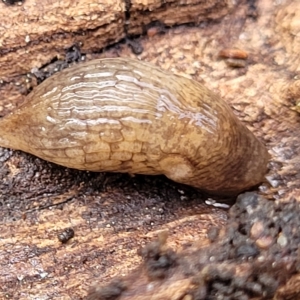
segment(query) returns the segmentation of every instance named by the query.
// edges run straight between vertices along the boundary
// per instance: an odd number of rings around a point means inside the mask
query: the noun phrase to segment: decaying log
[[[186,2],[176,1],[132,1],[126,11],[126,2],[121,0],[95,1],[91,0],[63,1],[49,0],[41,2],[34,0],[26,0],[22,6],[9,6],[1,5],[2,14],[0,32],[0,57],[1,79],[7,79],[12,76],[28,72],[34,67],[39,68],[57,57],[64,56],[66,50],[74,45],[79,45],[82,52],[89,53],[100,50],[125,38],[127,34],[141,34],[146,26],[152,22],[157,21],[168,26],[186,23],[199,23],[206,20],[222,18],[233,7],[230,0],[215,1],[201,1],[195,0]]]
[[[54,59],[55,57],[64,55],[66,49],[76,44],[80,45],[84,51],[93,51],[101,49],[109,44],[117,42],[125,36],[123,23],[125,22],[124,5],[123,1],[108,1],[102,2],[86,0],[68,1],[62,1],[50,0],[41,2],[33,0],[23,2],[25,3],[21,6],[6,6],[2,5],[1,9],[2,13],[0,35],[0,57],[1,79],[28,72],[34,67],[38,68]]]
[[[128,20],[127,33],[133,35],[144,33],[146,28],[153,22],[159,22],[167,26],[172,26],[186,23],[199,24],[204,21],[219,19],[229,13],[234,6],[233,2],[226,0],[214,1],[216,0],[204,1],[194,0],[180,1],[166,0],[168,1],[150,0],[145,1],[139,0],[133,0],[128,7],[129,16]]]
[[[257,196],[257,194],[248,192],[239,196],[236,203],[229,211],[229,219],[224,229],[220,232],[212,234],[212,231],[208,234],[211,238],[211,243],[207,246],[194,245],[184,250],[180,253],[176,253],[166,245],[167,232],[160,232],[158,240],[149,244],[139,251],[144,261],[140,267],[127,276],[116,278],[109,284],[104,286],[100,284],[94,286],[90,289],[87,300],[95,300],[116,299],[123,300],[136,299],[140,300],[179,299],[201,300],[226,299],[250,299],[255,297],[266,299],[277,298],[281,299],[284,294],[290,299],[296,299],[299,292],[298,283],[294,281],[294,292],[281,290],[276,293],[279,286],[285,282],[300,270],[300,258],[297,251],[300,238],[298,231],[300,206],[296,199],[288,203],[277,203],[273,205],[268,201]],[[273,219],[276,213],[278,217],[275,224]]]
[[[264,221],[267,236],[253,237],[261,227],[259,221],[251,232],[255,221],[232,217],[232,211],[218,206],[218,202],[233,199],[217,198],[172,182],[162,177],[152,177],[82,172],[59,167],[23,153],[0,148],[0,299],[84,299],[92,285],[96,300],[119,296],[123,299],[172,299],[191,300],[207,296],[209,288],[232,287],[231,282],[240,282],[242,290],[247,289],[246,299],[272,298],[277,299],[299,299],[299,273],[296,230],[286,236],[281,235],[294,227],[298,207],[293,199],[299,200],[300,141],[299,116],[294,108],[300,98],[299,71],[299,35],[300,3],[292,0],[274,4],[273,0],[251,1],[172,1],[94,1],[90,0],[64,1],[49,0],[43,1],[25,0],[23,5],[7,6],[1,2],[0,55],[1,85],[0,116],[10,112],[38,82],[62,67],[85,58],[124,56],[149,61],[163,68],[205,83],[210,88],[221,94],[241,120],[266,144],[272,156],[267,180],[257,188],[255,194],[267,200],[259,201],[260,216]],[[269,259],[267,265],[259,266],[260,256],[243,262],[243,256],[233,255],[227,260],[223,250],[234,249],[234,245],[245,241],[252,242],[251,247],[242,247],[238,253],[253,253],[253,243]],[[222,49],[239,49],[249,56],[242,62],[233,62],[241,68],[231,68],[219,54]],[[133,40],[145,51],[136,55],[129,46]],[[78,59],[65,59],[72,51],[74,45],[79,53]],[[285,202],[290,204],[293,212],[280,214]],[[239,238],[227,238],[231,227],[240,234]],[[214,251],[216,262],[206,263]],[[169,231],[166,244],[161,231]],[[73,230],[74,237],[60,238]],[[281,233],[276,225],[285,220],[285,225],[281,225]],[[248,274],[248,280],[239,280],[242,275]],[[142,37],[132,36],[141,33],[148,33]],[[268,269],[275,262],[276,269]],[[228,275],[219,279],[223,271]],[[33,69],[35,74],[27,75]],[[216,202],[215,206],[206,204]]]

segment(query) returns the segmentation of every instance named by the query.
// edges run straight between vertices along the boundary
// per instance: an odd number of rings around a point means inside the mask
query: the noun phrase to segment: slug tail
[[[0,147],[7,148],[11,148],[17,150],[21,150],[22,140],[22,138],[18,132],[18,128],[16,123],[14,121],[15,117],[13,114],[9,114],[0,120]]]

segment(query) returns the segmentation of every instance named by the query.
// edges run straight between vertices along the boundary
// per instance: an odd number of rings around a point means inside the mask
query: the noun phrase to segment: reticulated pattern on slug
[[[54,163],[76,169],[95,171],[125,172],[151,175],[163,174],[175,181],[214,192],[238,192],[260,183],[264,176],[268,159],[267,150],[245,126],[238,120],[225,102],[198,82],[166,72],[148,63],[125,58],[103,59],[86,62],[64,70],[47,79],[28,95],[26,102],[18,109],[0,120],[0,146],[22,150]]]

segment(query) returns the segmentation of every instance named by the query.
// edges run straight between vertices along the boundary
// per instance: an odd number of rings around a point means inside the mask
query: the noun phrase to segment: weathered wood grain
[[[0,79],[5,80],[22,73],[27,73],[34,67],[38,68],[56,58],[64,56],[66,49],[78,44],[83,52],[88,53],[100,50],[121,40],[128,34],[141,34],[144,30],[144,26],[154,21],[158,21],[168,26],[186,23],[195,23],[223,17],[233,6],[229,0],[200,1],[196,0],[184,2],[178,0],[163,2],[159,0],[153,1],[135,1],[128,5],[122,0],[115,1],[111,0],[102,1],[89,0],[63,1],[49,0],[45,1],[27,0],[20,6],[6,6],[1,2],[0,51],[0,66],[1,70]]]
[[[207,197],[196,191],[173,183],[163,178],[151,177],[86,173],[58,167],[23,153],[0,149],[0,299],[84,299],[91,284],[107,284],[114,276],[131,274],[132,278],[139,278],[133,270],[142,262],[136,253],[137,249],[154,239],[162,229],[169,229],[168,246],[178,252],[192,250],[196,242],[196,247],[209,244],[206,234],[210,226],[224,227],[228,211],[205,205]],[[177,26],[154,36],[144,36],[138,40],[145,50],[141,55],[134,55],[127,45],[121,43],[101,54],[88,53],[87,58],[124,56],[149,61],[163,68],[195,79],[221,94],[241,120],[266,144],[272,155],[268,180],[258,188],[258,192],[271,200],[288,201],[292,198],[300,199],[299,168],[300,142],[299,115],[292,108],[299,97],[299,27],[300,9],[298,1],[288,1],[275,4],[270,0],[258,1],[257,20],[247,17],[249,5],[244,2],[217,22],[205,23],[200,26]],[[69,31],[67,42],[58,35],[52,44],[45,41],[29,52],[31,59],[27,61],[26,47],[35,45],[32,38],[28,45],[25,41],[26,29],[18,19],[22,7],[7,7],[1,2],[1,42],[5,40],[0,57],[1,77],[8,81],[1,84],[0,114],[4,115],[20,102],[23,94],[36,83],[22,74],[47,62],[57,55],[63,56],[66,48],[72,46],[75,40],[84,37],[76,32],[82,25],[89,33],[87,20],[77,20],[79,26]],[[249,54],[245,68],[237,69],[229,68],[218,56],[219,51],[225,48],[241,48]],[[299,292],[299,283],[297,275],[278,291],[278,299],[297,299]],[[59,242],[57,234],[69,226],[75,229],[75,237],[65,244]],[[66,4],[65,11],[78,16],[71,2],[41,1],[47,5]],[[148,279],[141,273],[141,281],[136,282],[136,294],[146,299],[143,288]],[[111,20],[113,28],[118,28],[116,19],[125,20],[123,7]],[[161,287],[170,286],[169,294],[180,291],[175,282],[170,283],[161,281]],[[126,35],[123,26],[121,31],[113,30],[114,42]],[[53,25],[60,10],[56,9],[55,14],[49,14],[49,29]],[[108,45],[107,33],[103,31],[103,45]],[[92,33],[90,45],[97,46]],[[160,287],[153,291],[157,293],[167,291]],[[35,1],[27,0],[26,5],[31,5]],[[43,34],[47,37],[47,31],[41,27]],[[66,27],[69,22],[61,21]],[[18,39],[21,46],[17,48]]]

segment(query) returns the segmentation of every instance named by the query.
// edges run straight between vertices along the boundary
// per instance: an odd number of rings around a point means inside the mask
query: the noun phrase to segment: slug
[[[152,175],[163,174],[172,180],[214,193],[237,193],[260,183],[264,178],[269,157],[267,150],[261,143],[235,116],[227,104],[218,96],[196,81],[172,74],[148,63],[126,58],[106,58],[86,62],[64,70],[47,79],[28,95],[24,104],[0,120],[0,146],[25,151],[48,161],[71,168],[83,170],[96,171],[123,172]]]

